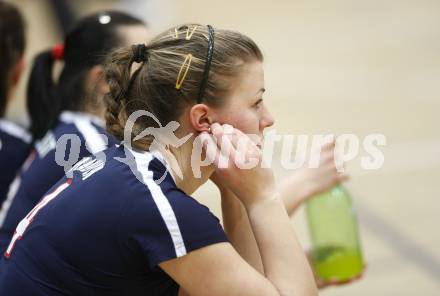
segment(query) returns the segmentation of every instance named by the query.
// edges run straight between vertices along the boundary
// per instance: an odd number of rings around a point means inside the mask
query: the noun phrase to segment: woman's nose
[[[274,119],[270,112],[269,111],[265,106],[264,108],[264,112],[262,117],[260,121],[260,127],[262,130],[273,125],[274,123]]]

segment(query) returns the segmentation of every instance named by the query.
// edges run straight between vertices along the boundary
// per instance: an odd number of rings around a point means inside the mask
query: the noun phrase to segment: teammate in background
[[[113,11],[103,11],[83,18],[66,34],[64,46],[58,46],[51,50],[40,53],[35,59],[28,86],[27,101],[31,122],[30,130],[36,142],[34,151],[30,154],[21,174],[11,184],[7,197],[0,210],[0,252],[4,253],[17,225],[42,197],[66,172],[79,159],[103,150],[114,143],[114,138],[106,136],[103,118],[105,108],[103,97],[108,91],[108,84],[101,78],[103,71],[103,61],[106,53],[115,48],[148,39],[148,32],[144,23],[138,19],[124,13]],[[64,65],[57,83],[53,82],[53,65],[56,60],[62,60]]]
[[[154,114],[164,126],[174,120],[181,124],[175,135],[179,138],[192,133],[192,138],[177,148],[170,147],[163,153],[150,149],[153,138],[148,137],[106,149],[106,163],[95,158],[85,159],[73,168],[73,177],[60,180],[35,208],[21,221],[1,263],[0,294],[17,295],[61,295],[66,292],[75,295],[252,295],[317,295],[313,274],[291,224],[270,169],[259,166],[246,170],[239,169],[235,162],[240,152],[245,159],[253,157],[262,158],[261,149],[243,133],[262,135],[265,128],[273,124],[273,119],[263,102],[264,80],[261,51],[251,39],[237,32],[215,29],[210,26],[186,25],[159,35],[150,44],[123,48],[113,53],[105,73],[111,90],[106,97],[107,106],[106,121],[109,132],[122,141],[127,118],[134,112],[144,109]],[[218,183],[229,189],[243,204],[254,235],[263,269],[234,248],[234,240],[228,240],[217,218],[189,195],[214,175]],[[192,172],[191,155],[194,141],[205,140],[204,153],[215,163],[202,168],[201,178],[196,178]],[[220,169],[218,159],[222,140],[230,147],[232,152],[227,168]],[[149,118],[139,118],[135,123],[131,140],[147,128],[157,126]],[[183,180],[172,176],[176,164],[183,173]],[[161,176],[171,166],[170,174],[159,184],[154,181]],[[246,144],[243,150],[237,148],[237,138],[243,138]],[[130,153],[134,163],[124,163],[119,160]],[[234,133],[224,137],[226,127]],[[178,161],[170,163],[170,153]],[[139,67],[132,73],[133,62]]]
[[[11,122],[3,119],[8,105],[25,67],[24,57],[24,53],[26,45],[25,34],[25,26],[24,21],[19,11],[11,4],[0,1],[0,170],[0,204],[5,200],[9,187],[32,148],[30,134],[22,128]]]

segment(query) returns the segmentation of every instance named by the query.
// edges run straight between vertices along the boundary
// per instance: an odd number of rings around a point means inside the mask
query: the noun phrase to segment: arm
[[[221,191],[221,202],[223,218],[223,225],[229,240],[234,248],[240,255],[243,259],[262,274],[264,274],[263,264],[262,264],[260,252],[245,209],[243,205],[233,193],[224,187]],[[324,281],[322,279],[315,277],[318,288],[324,288],[330,285],[337,285],[341,283],[332,283]],[[311,259],[307,255],[309,263]],[[286,207],[286,201],[284,198],[284,203]]]
[[[307,165],[295,171],[281,181],[279,188],[278,187],[289,216],[292,216],[303,202],[317,194],[326,191],[338,183],[346,180],[347,176],[338,172],[336,166],[334,157],[335,141],[322,146],[319,157],[319,166],[316,168],[311,168],[307,167],[309,161],[305,161]]]
[[[317,295],[310,269],[307,264],[304,254],[296,240],[289,220],[281,202],[276,196],[271,198],[269,193],[265,193],[267,200],[246,206],[246,210],[249,216],[259,246],[266,271],[263,275],[249,265],[234,249],[229,243],[220,243],[196,250],[184,256],[161,263],[160,267],[174,279],[181,287],[180,295],[189,295],[193,296],[204,295],[220,296],[227,295],[259,295],[263,296],[280,295]]]
[[[244,158],[253,157],[261,158],[261,150],[249,140],[243,151],[238,151],[234,141],[227,138],[222,140],[223,130],[218,124],[213,124],[212,129],[217,141],[208,136],[207,141],[209,145],[214,145],[215,149],[205,149],[208,157],[214,161],[217,177],[224,184],[236,195],[242,204],[248,217],[250,226],[255,236],[256,243],[261,255],[261,261],[264,268],[264,276],[249,264],[234,250],[230,244],[226,244],[232,251],[225,253],[220,249],[210,246],[193,252],[181,258],[170,260],[170,264],[160,266],[175,279],[188,294],[193,295],[247,295],[316,295],[316,288],[311,270],[304,253],[297,240],[282,201],[274,188],[274,183],[272,171],[258,166],[248,169],[239,169],[237,154],[244,153]],[[232,152],[226,168],[220,168],[219,163],[220,144],[228,145]],[[204,249],[218,251],[204,258],[196,255],[202,254]],[[234,129],[237,136],[246,136]],[[214,267],[213,273],[208,271]],[[209,275],[216,274],[215,278]]]
[[[262,274],[264,274],[264,271],[260,253],[249,220],[247,213],[244,207],[237,197],[232,192],[226,188],[220,187],[222,186],[218,184],[221,194],[221,203],[224,229],[230,242],[235,249],[243,258],[247,262]]]
[[[272,199],[252,206],[245,205],[251,226],[260,251],[266,277],[275,283],[278,288],[282,291],[286,291],[286,295],[317,295],[313,274],[305,256],[304,252],[294,233],[295,233],[280,196],[276,196]],[[293,286],[292,282],[296,283]]]
[[[160,267],[176,281],[180,286],[179,296],[185,296],[189,295],[194,296],[204,295],[217,296],[231,295],[229,296],[267,296],[292,295],[290,294],[280,294],[274,285],[262,275],[255,270],[241,258],[230,244],[226,243],[211,245],[194,251],[184,256],[161,263]]]
[[[336,171],[333,154],[334,146],[334,142],[323,146],[320,156],[320,166],[317,168],[302,168],[284,179],[278,188],[285,206],[290,217],[298,207],[306,200],[315,194],[327,190],[337,183],[347,179],[346,175],[340,174]],[[221,194],[221,202],[224,228],[229,240],[238,253],[251,265],[262,274],[264,273],[260,252],[245,209],[243,205],[234,193],[221,183],[214,173],[211,177],[211,179],[219,189]],[[329,283],[325,283],[319,279],[315,279],[319,287],[325,287]]]
[[[337,173],[333,155],[334,147],[334,141],[322,147],[320,155],[320,166],[317,168],[310,168],[304,167],[285,178],[278,189],[290,217],[303,201],[317,193],[328,189],[344,176]],[[221,203],[224,229],[232,245],[243,258],[256,269],[262,273],[264,272],[260,254],[255,239],[254,233],[252,232],[248,216],[242,204],[232,191],[222,184],[216,174],[212,174],[211,179],[219,189],[221,194]]]

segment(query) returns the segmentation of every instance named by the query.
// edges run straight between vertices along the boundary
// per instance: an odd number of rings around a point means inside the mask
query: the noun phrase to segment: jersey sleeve
[[[150,188],[150,194],[144,194],[143,200],[131,204],[125,212],[121,220],[122,240],[122,246],[125,251],[136,252],[147,261],[151,270],[160,263],[175,258],[183,256],[190,252],[206,246],[227,241],[227,238],[219,221],[207,208],[177,189],[162,191],[158,185],[157,188]]]

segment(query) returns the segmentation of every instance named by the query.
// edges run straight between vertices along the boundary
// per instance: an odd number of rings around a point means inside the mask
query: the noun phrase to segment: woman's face
[[[264,129],[274,124],[274,120],[264,103],[263,96],[265,90],[264,85],[264,72],[262,62],[255,61],[250,63],[246,63],[242,68],[240,75],[233,80],[233,88],[230,95],[226,100],[225,104],[220,107],[215,109],[217,115],[216,121],[222,124],[229,124],[246,134],[253,134],[262,139]]]

